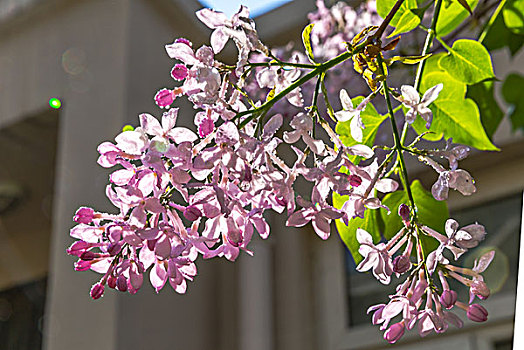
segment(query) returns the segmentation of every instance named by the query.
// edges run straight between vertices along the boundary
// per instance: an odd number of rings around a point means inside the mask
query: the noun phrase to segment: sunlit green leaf
[[[410,9],[417,9],[417,0],[405,0],[402,4],[390,23],[391,26],[396,27],[402,24],[402,23],[399,24],[400,20],[406,13],[410,13],[410,15],[402,20],[406,23],[410,21],[411,16],[418,18],[415,14],[410,11]],[[383,18],[385,18],[391,9],[392,9],[396,2],[396,0],[377,0],[376,5],[377,9],[377,13]]]
[[[313,28],[314,24],[315,23],[312,23],[307,26],[304,29],[302,33],[302,38],[305,49],[306,49],[306,53],[309,59],[313,64],[314,62],[314,56],[311,44],[311,32]]]
[[[467,84],[474,84],[483,80],[495,77],[491,60],[489,53],[483,45],[474,40],[461,39],[454,42],[453,46],[449,50],[449,54],[441,58],[439,62],[439,66],[450,74],[454,78]]]
[[[439,83],[443,83],[443,89],[440,93],[438,98],[429,106],[433,112],[433,121],[429,130],[434,133],[426,135],[424,139],[433,140],[439,140],[444,136],[447,138],[452,137],[455,142],[471,146],[481,150],[499,150],[496,146],[492,144],[485,131],[481,123],[478,107],[473,100],[464,97],[466,92],[466,85],[454,79],[445,72],[434,72],[423,76],[421,83],[421,91],[425,91]],[[425,123],[421,118],[417,118],[413,126],[418,133],[426,132]]]
[[[516,34],[524,35],[524,0],[508,0],[502,11],[505,24],[510,31]]]
[[[466,19],[469,15],[468,11],[457,1],[445,1],[442,6],[440,12],[437,23],[436,30],[437,34],[442,37],[448,34],[452,31]],[[466,0],[472,10],[475,8],[479,0]]]
[[[421,18],[414,13],[409,9],[405,11],[399,19],[397,23],[396,29],[388,36],[388,38],[404,33],[408,32],[416,28],[421,22]]]

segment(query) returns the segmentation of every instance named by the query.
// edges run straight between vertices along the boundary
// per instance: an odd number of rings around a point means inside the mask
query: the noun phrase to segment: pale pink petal
[[[213,49],[213,53],[217,54],[222,51],[222,50],[229,39],[229,37],[222,28],[218,28],[212,32],[210,39],[211,46]]]
[[[168,132],[168,136],[177,144],[181,143],[182,142],[193,142],[197,140],[198,136],[192,131],[191,130],[184,127],[175,127]]]
[[[406,101],[407,103],[412,104],[417,104],[420,102],[420,98],[419,94],[415,88],[411,86],[407,85],[402,85],[401,88],[402,96]]]
[[[155,263],[154,267],[151,269],[150,274],[150,280],[151,284],[155,289],[157,293],[162,289],[165,284],[167,280],[167,273],[164,268],[162,264],[163,263],[157,262],[159,263]]]
[[[214,29],[218,27],[226,25],[229,21],[228,17],[222,12],[220,12],[206,8],[205,8],[200,10],[195,13],[198,19],[207,26],[211,29]]]
[[[174,42],[176,43],[164,46],[169,56],[170,57],[181,61],[188,65],[194,65],[199,63],[198,59],[196,58],[192,48],[187,45],[183,43],[178,43]]]
[[[388,193],[396,191],[398,189],[399,185],[395,180],[387,178],[383,178],[383,179],[378,180],[375,186],[375,188],[379,191],[383,193]]]
[[[162,136],[163,132],[162,127],[158,119],[147,113],[144,113],[139,115],[140,124],[142,128],[147,133],[154,136]]]
[[[424,94],[421,103],[422,104],[426,106],[428,105],[437,99],[439,94],[443,87],[443,83],[440,83],[427,90]]]

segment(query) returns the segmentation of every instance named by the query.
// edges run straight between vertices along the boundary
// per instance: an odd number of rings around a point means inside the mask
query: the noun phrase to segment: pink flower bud
[[[192,47],[192,43],[187,39],[183,38],[178,38],[173,42],[178,43],[183,43],[190,47]]]
[[[162,89],[158,91],[154,97],[155,103],[161,108],[169,107],[174,101],[175,96],[174,95],[172,90],[166,89]]]
[[[473,305],[470,305],[467,311],[467,317],[471,320],[475,322],[484,322],[487,320],[488,316],[488,312],[485,308],[480,305],[476,304],[471,304]]]
[[[411,266],[411,262],[408,256],[404,255],[401,255],[396,257],[393,261],[393,270],[395,273],[402,274],[410,270]]]
[[[360,186],[362,182],[362,178],[360,176],[352,174],[352,175],[349,176],[350,185],[354,187],[356,187]]]
[[[122,246],[119,242],[114,242],[116,243],[111,243],[108,248],[107,251],[111,256],[114,256],[118,254],[121,250]]]
[[[86,250],[92,246],[88,243],[83,241],[78,241],[74,243],[67,249],[67,253],[70,255],[74,255],[80,257]]]
[[[203,118],[201,122],[198,127],[198,132],[200,137],[205,137],[212,133],[215,127],[213,120],[210,118]]]
[[[116,277],[111,275],[111,276],[108,277],[107,282],[108,286],[113,289],[116,287],[117,279]]]
[[[403,203],[399,206],[398,210],[398,214],[402,219],[402,220],[406,222],[409,221],[410,215],[410,207]]]
[[[93,285],[90,292],[91,297],[96,300],[103,296],[104,292],[104,285],[99,282]]]
[[[84,251],[80,256],[81,259],[85,261],[90,261],[98,257],[99,257],[99,255],[98,253],[94,253],[90,251]]]
[[[91,223],[94,217],[95,213],[93,209],[86,207],[82,207],[77,210],[73,219],[75,222],[83,224],[87,224]]]
[[[188,71],[187,67],[183,64],[176,64],[171,71],[171,75],[175,80],[180,81],[184,79],[188,76]]]
[[[117,289],[120,291],[124,292],[128,290],[127,282],[126,278],[122,275],[121,275],[117,278],[116,285]]]
[[[90,269],[91,267],[92,261],[78,260],[80,261],[75,262],[74,267],[75,271],[85,271]]]
[[[197,207],[193,206],[189,206],[184,210],[183,214],[186,219],[192,222],[195,221],[202,216],[202,214],[200,210]]]
[[[447,309],[451,309],[455,304],[457,300],[457,292],[447,289],[445,290],[444,290],[439,299],[442,306],[443,306]]]
[[[405,325],[401,322],[392,325],[388,328],[384,334],[384,339],[390,343],[392,344],[398,341],[403,335],[405,330]]]

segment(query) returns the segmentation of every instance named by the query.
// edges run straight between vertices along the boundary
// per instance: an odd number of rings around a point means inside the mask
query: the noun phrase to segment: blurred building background
[[[310,230],[285,227],[283,218],[272,216],[272,235],[267,241],[253,240],[254,258],[243,254],[235,264],[224,261],[199,261],[199,277],[189,286],[187,295],[178,295],[167,287],[157,295],[147,282],[136,296],[110,291],[99,301],[92,301],[88,293],[97,276],[90,272],[73,272],[73,259],[64,252],[72,242],[68,234],[76,208],[85,205],[110,211],[111,205],[104,195],[108,172],[96,165],[96,146],[104,140],[112,140],[125,123],[136,124],[138,114],[145,111],[160,115],[151,98],[159,88],[173,84],[168,74],[173,63],[165,53],[163,46],[177,37],[189,37],[197,46],[208,41],[210,31],[193,16],[202,5],[197,0],[0,0],[0,261],[0,349],[18,350],[41,349],[51,350],[196,349],[250,350],[377,349],[388,348],[377,326],[369,326],[369,316],[364,314],[366,307],[386,300],[386,290],[368,274],[355,274],[349,257],[336,234],[324,243]],[[450,329],[446,334],[421,339],[412,331],[393,349],[421,349],[503,350],[511,348],[515,303],[516,275],[524,182],[524,138],[503,123],[495,135],[495,143],[502,148],[501,154],[478,153],[461,163],[477,180],[478,194],[471,197],[452,197],[451,204],[452,216],[465,223],[480,220],[490,232],[484,246],[497,248],[497,259],[488,271],[487,280],[495,293],[484,303],[490,312],[490,321],[480,325],[469,323],[461,330]],[[279,6],[256,17],[257,27],[263,40],[271,46],[298,40],[308,12],[316,8],[313,0],[280,1]],[[499,78],[524,68],[524,51],[511,60],[505,51],[494,52],[495,72]],[[51,109],[48,102],[54,96],[62,101],[61,109]],[[178,121],[191,126],[193,115],[182,115]],[[420,173],[429,185],[436,175]],[[232,48],[223,55],[234,57],[236,51]],[[479,252],[467,258],[469,266]]]

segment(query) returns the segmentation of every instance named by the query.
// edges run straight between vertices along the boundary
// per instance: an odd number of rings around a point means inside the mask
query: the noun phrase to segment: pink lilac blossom
[[[316,234],[323,239],[330,237],[332,220],[340,220],[346,224],[355,217],[364,218],[367,210],[389,210],[381,194],[395,192],[399,186],[398,182],[386,176],[388,163],[379,163],[373,149],[362,143],[364,124],[360,114],[376,95],[371,93],[355,108],[344,87],[351,78],[347,62],[332,70],[336,77],[326,86],[327,94],[339,93],[342,109],[333,115],[340,122],[350,121],[351,134],[357,145],[346,147],[338,135],[316,115],[317,105],[303,108],[307,97],[313,95],[311,83],[296,87],[285,96],[288,102],[285,113],[257,109],[264,105],[268,89],[277,95],[299,79],[308,62],[304,54],[292,52],[288,66],[275,58],[284,53],[283,49],[269,50],[260,40],[246,7],[242,6],[230,20],[221,12],[205,9],[197,11],[197,17],[212,30],[209,46],[204,45],[195,50],[189,40],[181,38],[166,46],[167,55],[176,60],[170,74],[179,86],[159,90],[153,98],[159,107],[167,109],[160,120],[148,113],[140,114],[138,128],[121,132],[113,142],[103,142],[98,148],[100,165],[106,168],[119,167],[110,174],[106,195],[118,210],[116,214],[102,213],[88,207],[79,208],[72,219],[78,224],[69,233],[76,240],[66,252],[78,258],[74,266],[77,271],[91,270],[103,275],[89,291],[93,299],[101,299],[107,287],[123,292],[137,293],[147,279],[157,293],[167,284],[177,293],[184,293],[197,274],[196,259],[223,258],[234,262],[242,252],[252,255],[249,244],[255,234],[266,240],[271,232],[265,216],[268,210],[287,214],[287,226],[302,227],[310,222]],[[370,233],[361,228],[355,229],[362,259],[356,269],[361,272],[370,271],[382,284],[390,284],[393,275],[406,277],[386,303],[371,306],[372,323],[380,326],[386,341],[394,343],[417,324],[420,336],[447,331],[449,324],[462,328],[462,321],[451,311],[455,306],[464,310],[469,319],[478,322],[487,321],[487,311],[472,300],[488,298],[490,291],[481,274],[493,260],[494,252],[488,252],[478,259],[471,270],[455,266],[443,255],[446,248],[456,260],[469,249],[476,247],[486,234],[484,227],[476,223],[461,228],[454,219],[447,220],[444,235],[418,221],[416,205],[411,201],[410,205],[400,204],[398,211],[403,226],[390,240],[374,243]],[[363,28],[379,21],[373,4],[369,1],[356,10],[340,2],[329,9],[319,0],[318,11],[309,17],[314,26],[311,37],[315,58],[319,63],[346,51],[346,43]],[[449,187],[467,195],[476,191],[473,178],[457,164],[470,153],[467,146],[452,146],[449,138],[444,150],[427,151],[421,159],[440,173],[431,193],[438,200],[447,199]],[[399,99],[408,109],[405,122],[411,124],[419,113],[429,128],[433,115],[428,105],[436,100],[443,84],[437,84],[420,97],[414,87],[403,85]],[[171,105],[184,94],[197,110],[192,119],[197,130],[176,126],[179,110]],[[238,49],[237,63],[232,66],[215,59],[230,38]],[[446,278],[453,278],[470,288],[469,305],[457,300],[457,293],[450,288]],[[433,237],[440,243],[432,252],[423,252],[421,235]],[[297,156],[293,165],[287,165],[279,150],[289,146]],[[297,184],[299,177],[311,183],[311,195],[305,198]],[[333,207],[329,199],[333,193],[348,197],[340,209]],[[447,158],[449,171],[431,157]],[[368,160],[361,165],[351,161],[353,155]],[[316,135],[317,123],[322,125],[327,135]],[[436,274],[440,278],[441,290],[434,283]],[[272,61],[266,65],[250,65]]]

